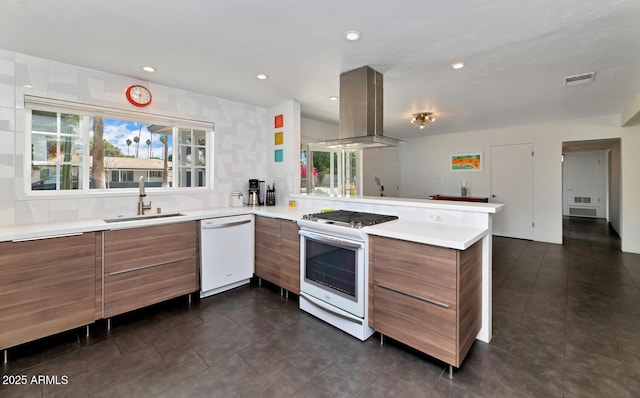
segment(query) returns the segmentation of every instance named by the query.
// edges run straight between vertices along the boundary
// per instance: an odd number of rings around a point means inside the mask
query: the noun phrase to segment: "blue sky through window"
[[[164,154],[164,144],[160,141],[160,137],[164,134],[152,134],[149,129],[147,124],[143,123],[103,118],[104,132],[104,139],[120,149],[123,154],[135,157],[137,144],[133,141],[140,133],[140,141],[138,151],[138,158],[163,158]],[[167,128],[169,133],[168,137],[169,155],[172,155],[172,136],[170,133],[170,128]],[[128,147],[126,143],[128,138],[133,143]],[[152,143],[151,148],[145,142],[150,139]]]

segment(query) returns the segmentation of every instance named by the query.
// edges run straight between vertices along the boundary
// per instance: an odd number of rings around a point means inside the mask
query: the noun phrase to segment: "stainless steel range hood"
[[[382,74],[366,66],[365,66],[340,74],[340,103],[339,126],[339,139],[322,141],[317,143],[330,148],[359,149],[396,146],[403,140],[383,136],[383,78]]]

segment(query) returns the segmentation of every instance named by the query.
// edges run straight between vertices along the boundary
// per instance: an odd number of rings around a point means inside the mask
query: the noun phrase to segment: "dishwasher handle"
[[[226,223],[222,224],[207,224],[201,225],[201,229],[215,229],[231,227],[245,224],[250,223],[251,223],[251,220],[242,220],[244,221],[239,221]]]

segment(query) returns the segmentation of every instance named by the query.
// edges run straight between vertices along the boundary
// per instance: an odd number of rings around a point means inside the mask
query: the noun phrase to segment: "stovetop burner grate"
[[[329,212],[308,214],[303,216],[304,220],[329,223],[336,223],[334,224],[349,226],[353,228],[362,228],[362,227],[374,225],[398,219],[397,216],[345,210],[337,210]]]

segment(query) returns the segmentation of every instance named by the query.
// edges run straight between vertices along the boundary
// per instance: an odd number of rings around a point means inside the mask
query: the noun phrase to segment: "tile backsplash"
[[[164,212],[227,206],[231,191],[245,191],[248,179],[254,177],[263,178],[266,164],[267,109],[259,107],[121,76],[0,49],[0,225],[6,225],[106,217],[121,214],[135,213],[137,196],[129,192],[118,195],[63,198],[31,198],[24,195],[24,95],[32,95],[122,109],[130,109],[124,94],[126,87],[139,82],[153,91],[153,102],[144,112],[211,122],[215,124],[214,139],[215,157],[214,162],[215,186],[211,189],[179,193],[154,193],[152,189],[147,190],[148,197],[153,203],[153,210],[160,206]]]

